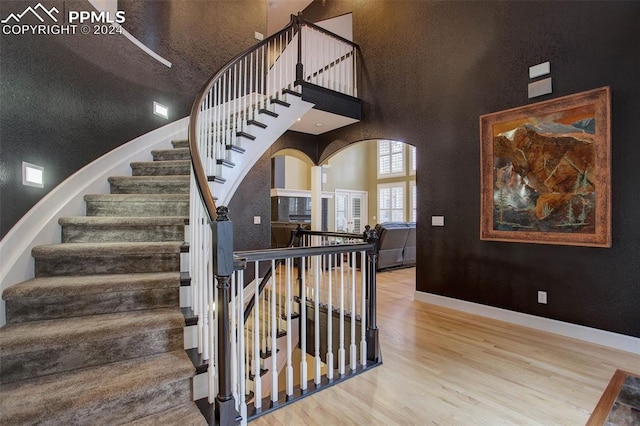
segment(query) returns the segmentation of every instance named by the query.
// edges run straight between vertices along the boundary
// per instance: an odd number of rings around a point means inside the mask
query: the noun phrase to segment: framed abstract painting
[[[611,153],[610,108],[611,98],[609,86],[530,105],[480,116],[481,150],[481,240],[603,247],[611,247]]]

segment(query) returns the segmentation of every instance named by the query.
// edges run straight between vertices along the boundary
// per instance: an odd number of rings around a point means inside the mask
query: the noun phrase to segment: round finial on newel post
[[[216,210],[217,217],[216,220],[218,222],[225,221],[229,221],[229,219],[228,215],[229,211],[228,207],[224,206],[218,206]]]

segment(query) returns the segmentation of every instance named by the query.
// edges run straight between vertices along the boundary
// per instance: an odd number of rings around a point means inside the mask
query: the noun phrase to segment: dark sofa
[[[397,267],[404,267],[415,266],[416,262],[416,222],[385,222],[387,223],[377,224],[375,228],[378,235],[378,247],[379,251],[376,269],[378,270]]]

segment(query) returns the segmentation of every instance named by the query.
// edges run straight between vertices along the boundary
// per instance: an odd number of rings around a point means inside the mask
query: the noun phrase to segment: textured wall
[[[362,47],[363,77],[359,90],[364,103],[363,122],[322,136],[318,154],[322,160],[345,145],[362,139],[385,138],[401,140],[417,146],[419,208],[417,290],[451,297],[640,337],[640,214],[640,198],[638,194],[640,154],[640,73],[638,25],[640,18],[640,2],[474,2],[386,1],[369,2],[336,0],[327,2],[315,1],[303,14],[312,21],[353,11],[354,40]],[[479,241],[479,115],[608,85],[612,88],[613,248],[607,249]],[[550,60],[554,92],[533,101],[527,100],[528,66]],[[431,228],[430,215],[446,215],[445,228]],[[548,291],[548,305],[537,304],[537,290]]]
[[[187,116],[196,93],[217,69],[238,53],[255,43],[254,31],[264,32],[266,27],[266,4],[262,1],[176,1],[130,2],[120,0],[120,9],[126,12],[125,27],[174,65],[168,68],[150,57],[120,35],[8,35],[0,33],[0,239],[38,201],[64,179],[88,163],[123,143],[169,122],[150,113],[153,99],[170,106],[170,121]],[[24,187],[21,182],[21,161],[45,166],[45,189]],[[60,10],[92,10],[87,1],[45,1],[40,2],[47,8],[56,7]],[[33,2],[3,0],[0,4],[0,16],[3,20],[12,12],[20,13]]]

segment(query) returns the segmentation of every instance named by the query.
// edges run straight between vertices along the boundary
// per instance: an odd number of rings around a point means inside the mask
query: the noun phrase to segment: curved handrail
[[[242,52],[236,56],[214,74],[212,78],[206,83],[200,91],[193,104],[190,113],[190,121],[188,135],[191,162],[192,164],[197,187],[210,221],[213,222],[217,217],[217,208],[212,194],[208,187],[208,183],[207,176],[202,165],[202,161],[197,144],[197,139],[196,124],[200,112],[200,108],[209,91],[218,79],[228,71],[237,63],[246,56],[266,45],[271,41],[277,39],[280,35],[285,33],[293,27],[297,23],[293,14],[290,23],[283,29]],[[203,190],[207,187],[207,191]]]

